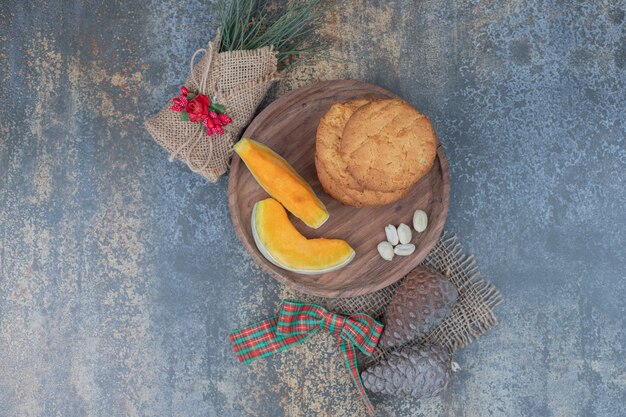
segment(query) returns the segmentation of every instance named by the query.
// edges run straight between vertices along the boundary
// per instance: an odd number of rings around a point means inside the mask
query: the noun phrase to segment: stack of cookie
[[[389,204],[402,198],[416,182],[430,170],[435,160],[438,144],[436,136],[429,119],[403,100],[397,99],[357,99],[344,103],[335,103],[322,118],[317,130],[315,163],[319,179],[325,191],[334,198],[345,204],[357,207]]]

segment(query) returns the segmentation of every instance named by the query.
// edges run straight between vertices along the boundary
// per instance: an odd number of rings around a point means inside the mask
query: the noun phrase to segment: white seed
[[[428,218],[426,213],[422,210],[417,210],[414,212],[413,221],[413,226],[415,230],[419,233],[423,232],[427,227],[428,223]]]
[[[378,244],[377,248],[379,253],[382,258],[388,261],[392,260],[394,256],[394,249],[390,243],[386,241],[383,241]]]
[[[394,226],[390,224],[385,227],[385,232],[387,240],[390,244],[395,246],[399,243],[399,239],[398,232],[395,226]]]
[[[399,244],[401,245],[397,245],[394,249],[394,253],[399,256],[407,256],[412,254],[415,250],[415,245],[413,244]]]
[[[410,227],[403,223],[402,223],[398,226],[397,230],[399,241],[401,244],[405,244],[410,243],[410,242],[412,238],[412,233]]]

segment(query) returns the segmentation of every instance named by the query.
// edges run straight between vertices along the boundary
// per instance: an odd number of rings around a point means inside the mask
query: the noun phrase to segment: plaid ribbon
[[[359,375],[355,347],[367,355],[371,355],[377,344],[381,333],[383,329],[383,325],[366,314],[357,314],[349,316],[345,316],[328,311],[319,305],[309,304],[291,300],[284,300],[281,305],[279,315],[254,324],[230,334],[230,339],[239,362],[249,363],[258,358],[269,356],[277,352],[286,350],[295,345],[302,342],[308,337],[323,329],[337,335],[339,348],[354,382],[368,411],[373,414],[374,409],[368,398]]]

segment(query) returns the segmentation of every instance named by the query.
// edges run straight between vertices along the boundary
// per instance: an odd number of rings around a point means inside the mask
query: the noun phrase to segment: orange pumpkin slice
[[[304,274],[321,274],[339,269],[351,262],[356,253],[345,240],[321,238],[307,239],[297,230],[288,218],[287,212],[279,202],[272,198],[268,198],[255,203],[252,214],[252,230],[255,242],[260,252],[272,263],[286,270]]]
[[[234,150],[241,158],[257,181],[265,191],[277,200],[290,212],[310,227],[318,228],[328,219],[329,214],[324,205],[316,195],[310,186],[293,168],[287,161],[268,147],[251,139],[243,138],[234,145]]]

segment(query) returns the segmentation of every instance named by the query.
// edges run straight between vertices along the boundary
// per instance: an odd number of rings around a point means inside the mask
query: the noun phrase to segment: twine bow
[[[351,376],[368,411],[373,414],[374,409],[368,398],[359,375],[355,348],[369,356],[373,353],[383,329],[383,325],[366,314],[357,314],[346,316],[331,312],[318,305],[289,300],[284,300],[282,304],[278,315],[254,324],[230,334],[230,339],[239,362],[249,363],[258,358],[269,356],[277,352],[286,350],[318,332],[323,329],[337,335],[339,347]]]
[[[200,93],[211,97],[212,102],[216,100],[215,86],[207,85],[214,61],[217,61],[217,51],[219,48],[221,38],[220,33],[220,28],[215,39],[209,43],[208,49],[201,48],[195,51],[190,61],[190,67],[191,81],[193,85],[197,85]],[[191,136],[170,154],[168,159],[171,163],[181,152],[181,151],[191,144],[184,156],[187,161],[190,168],[195,172],[202,172],[208,165],[211,161],[213,154],[213,141],[208,141],[210,146],[209,155],[205,160],[204,164],[195,167],[192,161],[191,155],[195,149],[204,138],[202,125],[200,124]],[[198,82],[194,69],[194,64],[197,56],[202,53],[206,54],[208,59],[202,72],[200,82]]]

